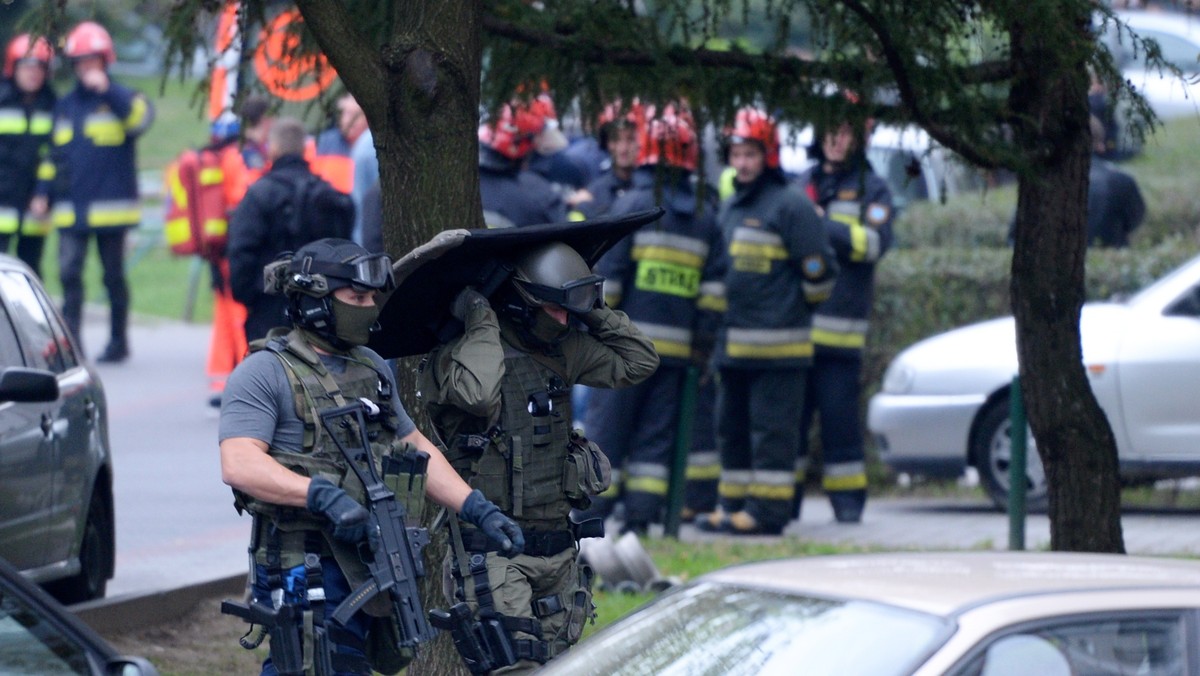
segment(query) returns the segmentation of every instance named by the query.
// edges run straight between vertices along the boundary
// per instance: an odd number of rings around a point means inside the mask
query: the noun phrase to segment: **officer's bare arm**
[[[285,506],[305,507],[310,479],[291,471],[279,463],[268,454],[268,445],[260,440],[247,437],[234,437],[223,440],[220,444],[222,479],[224,483],[255,498],[270,503]]]
[[[454,470],[438,448],[417,429],[401,439],[429,454],[426,489],[428,497],[436,503],[458,512],[472,490]]]

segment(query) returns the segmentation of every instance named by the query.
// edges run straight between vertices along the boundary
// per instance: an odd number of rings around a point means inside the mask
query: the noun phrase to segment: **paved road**
[[[215,413],[206,408],[207,391],[204,369],[209,331],[206,325],[135,319],[131,333],[133,355],[126,364],[100,367],[110,402],[110,424],[114,455],[118,545],[116,578],[110,583],[110,597],[149,593],[226,577],[245,571],[249,519],[236,516],[228,489],[220,482]],[[813,495],[805,502],[802,520],[789,526],[787,534],[818,542],[847,543],[892,548],[958,549],[965,548],[1005,549],[1008,543],[1007,516],[992,510],[984,500],[888,498],[870,501],[862,525],[836,525],[826,499]],[[1130,553],[1161,554],[1200,554],[1200,512],[1168,511],[1130,511],[1123,520],[1126,547]],[[104,349],[106,311],[88,308],[83,339],[90,355]],[[1027,549],[1048,548],[1050,544],[1047,517],[1034,515],[1026,520]],[[686,526],[681,534],[686,540],[710,537]]]

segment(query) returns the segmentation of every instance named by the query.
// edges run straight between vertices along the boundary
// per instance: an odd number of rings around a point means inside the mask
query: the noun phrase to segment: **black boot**
[[[121,340],[110,342],[102,354],[97,357],[96,361],[99,363],[120,363],[125,361],[129,356],[129,349],[126,341]]]

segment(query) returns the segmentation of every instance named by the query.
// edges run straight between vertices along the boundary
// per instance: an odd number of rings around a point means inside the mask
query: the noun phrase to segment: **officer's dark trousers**
[[[804,404],[806,373],[805,368],[765,368],[755,369],[721,368],[717,402],[718,443],[722,464],[719,492],[722,507],[726,512],[747,511],[763,530],[781,530],[792,518],[795,487],[795,461],[798,450],[799,426],[795,421]]]
[[[103,271],[103,283],[107,291],[110,307],[110,342],[126,344],[130,296],[124,270],[124,248],[128,227],[117,227],[81,232],[66,230],[59,231],[59,252],[58,256],[60,280],[63,288],[63,318],[77,340],[81,343],[82,310],[84,299],[83,272],[89,240],[94,234]]]
[[[678,423],[678,404],[686,370],[685,366],[663,364],[648,379],[634,386],[617,389],[593,389],[590,394],[586,426],[587,436],[604,450],[614,468],[621,468],[624,485],[624,497],[627,524],[658,522],[665,502]]]
[[[807,379],[808,387],[803,414],[800,418],[800,458],[807,458],[810,427],[815,417],[819,415],[819,435],[821,447],[823,487],[841,520],[841,514],[851,517],[862,511],[866,500],[866,479],[864,459],[864,442],[860,414],[861,376],[862,364],[861,353],[822,351],[819,347]]]
[[[41,264],[46,236],[15,233],[13,234],[0,234],[0,252],[8,252],[11,240],[15,238],[17,242],[16,247],[16,256],[29,266],[40,279],[42,277]]]
[[[327,616],[350,594],[351,589],[348,581],[332,556],[321,557],[321,576],[326,599],[324,611]],[[303,565],[285,572],[284,578],[293,580],[293,589],[284,593],[284,602],[301,605],[305,609],[309,608]],[[253,594],[256,601],[272,606],[271,590],[268,584],[267,569],[261,565],[257,565]],[[350,635],[365,643],[368,621],[364,612],[358,612],[352,616],[345,628]],[[356,648],[337,644],[335,650],[340,654],[366,659],[363,651]],[[277,676],[278,672],[269,656],[262,664],[261,676]],[[360,676],[357,672],[338,671],[338,676]]]
[[[717,447],[715,416],[716,392],[716,375],[710,375],[701,384],[697,396],[692,428],[691,448],[689,453],[686,473],[685,506],[695,514],[707,513],[713,511],[717,504],[717,487],[721,465]]]

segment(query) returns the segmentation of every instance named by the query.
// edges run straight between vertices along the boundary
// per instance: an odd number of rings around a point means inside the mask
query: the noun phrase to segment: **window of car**
[[[1185,73],[1197,72],[1197,54],[1200,50],[1200,46],[1184,37],[1153,29],[1132,27],[1133,31],[1141,38],[1153,39],[1157,41],[1164,61],[1175,66]],[[1122,56],[1126,68],[1135,66],[1146,69],[1145,52],[1140,43],[1136,43],[1126,37],[1121,44]]]
[[[0,672],[7,674],[37,674],[47,676],[90,674],[89,660],[84,648],[64,634],[44,617],[17,597],[0,591]]]
[[[953,676],[1027,676],[1031,673],[1064,675],[1089,674],[1100,676],[1131,674],[1142,676],[1174,676],[1192,672],[1189,667],[1184,617],[1176,612],[1157,612],[1117,617],[1109,614],[1092,619],[1074,620],[1003,635],[991,641],[962,668],[952,672]]]
[[[943,641],[950,631],[940,618],[883,604],[811,597],[732,585],[701,582],[670,592],[585,641],[570,652],[550,662],[551,673],[578,674],[772,675],[801,673],[884,676],[909,673],[919,659]]]
[[[0,367],[25,366],[24,358],[21,351],[21,346],[7,308],[0,304]]]
[[[32,282],[25,274],[17,271],[1,271],[0,276],[0,293],[6,300],[22,346],[22,350],[27,366],[48,370],[60,374],[68,368],[68,360],[63,358],[64,346],[69,346],[55,330],[54,323]]]

